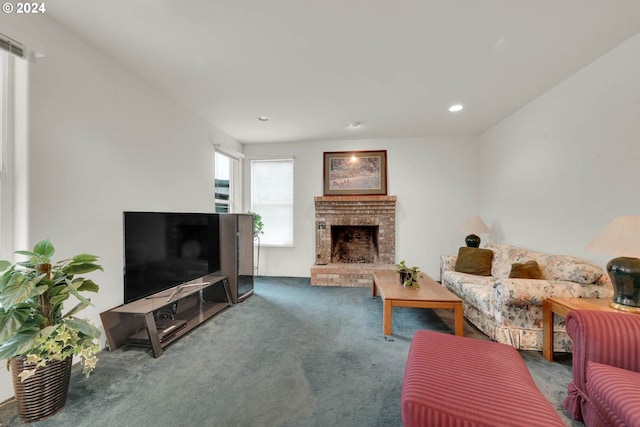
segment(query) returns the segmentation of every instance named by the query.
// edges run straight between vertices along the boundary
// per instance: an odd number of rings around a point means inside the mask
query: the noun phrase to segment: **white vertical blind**
[[[264,234],[260,237],[262,245],[289,246],[293,245],[293,159],[281,159],[277,160],[252,160],[251,165],[251,211],[260,214],[264,223]]]

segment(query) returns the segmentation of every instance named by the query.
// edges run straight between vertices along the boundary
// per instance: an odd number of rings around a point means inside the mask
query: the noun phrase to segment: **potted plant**
[[[251,214],[253,217],[253,233],[254,239],[258,239],[259,241],[259,236],[265,233],[264,232],[263,230],[264,226],[261,215],[254,212],[249,211],[248,214]]]
[[[408,267],[403,259],[399,264],[396,265],[396,272],[399,273],[400,281],[401,284],[406,287],[420,288],[418,283],[419,273],[419,267]]]
[[[260,235],[264,234],[263,227],[264,229],[264,224],[262,218],[260,214],[254,212],[248,211],[248,214],[251,214],[253,217],[253,237],[254,241],[257,241],[257,257],[255,271],[256,269],[256,277],[258,274],[259,265],[260,247]]]
[[[86,292],[97,292],[100,287],[91,280],[75,276],[103,269],[96,263],[98,256],[83,254],[52,264],[51,257],[56,251],[48,239],[35,244],[33,251],[16,251],[21,255],[27,255],[28,260],[13,264],[0,260],[0,360],[7,359],[12,371],[14,387],[21,417],[27,421],[35,421],[52,415],[62,408],[66,401],[72,358],[77,355],[84,367],[83,372],[88,377],[96,365],[100,331],[87,320],[76,318],[76,314],[91,304],[81,293]],[[63,304],[73,296],[78,304],[63,314]]]

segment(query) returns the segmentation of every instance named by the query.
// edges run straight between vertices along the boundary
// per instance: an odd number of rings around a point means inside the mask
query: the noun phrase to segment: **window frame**
[[[1,60],[0,65],[1,69],[0,76],[0,118],[0,124],[0,242],[0,258],[5,259],[13,259],[14,233],[14,179],[13,175],[14,161],[14,62],[13,55],[0,49]]]
[[[214,157],[214,211],[217,213],[222,213],[217,210],[216,205],[223,204],[228,206],[228,213],[237,213],[242,211],[242,195],[241,191],[242,187],[242,154],[235,154],[216,147]],[[222,156],[226,158],[229,163],[229,196],[228,200],[216,198],[216,175],[218,171],[217,156]]]

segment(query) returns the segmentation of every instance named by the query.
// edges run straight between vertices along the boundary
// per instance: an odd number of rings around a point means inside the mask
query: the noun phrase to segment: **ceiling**
[[[47,4],[47,15],[118,61],[188,109],[242,143],[479,134],[640,31],[640,0],[319,0],[58,0]],[[450,114],[449,105],[463,103],[464,110]],[[268,122],[258,121],[257,116],[269,116]],[[352,122],[361,122],[361,127],[349,127]]]

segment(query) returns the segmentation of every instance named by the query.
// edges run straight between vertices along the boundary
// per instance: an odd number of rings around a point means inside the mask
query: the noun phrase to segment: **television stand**
[[[231,305],[231,296],[226,276],[206,276],[195,281],[182,284],[142,299],[137,300],[106,311],[100,314],[110,352],[126,344],[150,346],[155,358],[163,354],[163,348]],[[160,319],[159,315],[170,317]]]

